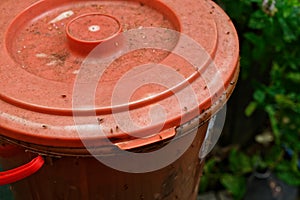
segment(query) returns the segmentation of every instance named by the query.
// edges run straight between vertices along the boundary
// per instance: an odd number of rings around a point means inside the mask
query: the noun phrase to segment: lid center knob
[[[100,30],[100,26],[98,25],[93,25],[88,28],[90,30],[88,31],[95,32],[96,32]]]
[[[116,18],[112,16],[99,13],[87,13],[89,14],[84,14],[77,17],[73,19],[67,24],[66,28],[66,32],[68,40],[69,46],[70,44],[71,49],[83,53],[88,53],[99,44],[112,39],[116,36],[121,32],[121,27],[120,23]]]

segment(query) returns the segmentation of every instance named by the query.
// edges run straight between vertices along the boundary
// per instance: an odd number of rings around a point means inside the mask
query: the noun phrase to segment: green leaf
[[[296,186],[300,186],[300,174],[298,173],[294,173],[291,171],[280,171],[276,173],[277,177],[285,182],[290,185]]]
[[[249,41],[254,47],[251,52],[254,59],[260,61],[264,55],[265,53],[265,49],[267,45],[265,40],[261,37],[261,35],[256,34],[252,32],[248,32],[244,34],[245,39]]]
[[[201,180],[201,183],[199,187],[199,192],[205,192],[207,189],[208,188],[210,179],[209,178],[207,175],[204,175],[202,176],[200,182]]]
[[[253,170],[250,157],[249,157],[245,154],[237,149],[232,149],[231,153],[230,151],[229,161],[229,165],[230,169],[233,173],[244,174],[249,173]]]
[[[260,11],[258,11],[254,13],[249,22],[249,25],[247,25],[251,28],[256,29],[262,29],[267,25],[263,19],[262,21],[262,17],[263,13]]]
[[[298,168],[298,164],[299,160],[298,153],[294,153],[296,152],[295,150],[293,155],[292,158],[291,165],[293,172],[300,173]]]
[[[266,153],[265,157],[265,161],[270,169],[273,169],[278,167],[280,163],[282,163],[283,158],[284,154],[284,152],[280,145],[275,145],[273,146],[272,146],[271,150]],[[288,167],[290,167],[289,165]]]
[[[253,95],[255,100],[259,103],[262,104],[265,102],[266,95],[264,91],[260,90],[256,90],[254,93],[254,95]]]
[[[246,107],[245,111],[245,115],[248,117],[249,117],[253,114],[256,109],[258,105],[257,102],[252,102]]]
[[[261,10],[254,12],[250,19],[248,26],[253,29],[262,29],[266,27],[267,25],[264,19],[265,16]]]
[[[267,105],[266,108],[265,107],[267,113],[268,113],[271,124],[271,127],[275,137],[275,141],[278,146],[280,143],[280,134],[281,136],[280,131],[278,125],[278,121],[276,117],[276,112],[274,108],[270,105]]]
[[[255,43],[256,45],[258,41],[262,39],[257,35],[251,32],[247,32],[249,33],[245,33],[244,36],[248,41],[255,45]]]
[[[281,26],[281,28],[284,34],[284,40],[288,42],[290,42],[294,40],[296,40],[297,37],[296,36],[291,29],[287,23],[284,18],[279,18],[278,21]]]
[[[246,179],[242,176],[238,176],[230,174],[224,174],[221,178],[221,184],[226,188],[228,192],[232,194],[233,197],[237,200],[238,200],[242,199],[245,193],[246,189]]]
[[[257,3],[261,3],[261,0],[248,0],[251,2]]]
[[[299,84],[300,82],[300,73],[291,73],[293,72],[287,74],[287,78],[295,83]]]
[[[216,160],[214,158],[210,158],[212,159],[207,160],[204,166],[204,170],[203,168],[204,173],[211,173],[212,172],[214,167],[215,167],[216,163]]]
[[[285,95],[281,95],[279,94],[275,96],[275,99],[278,105],[281,106],[291,108],[295,107],[294,106],[294,102]]]
[[[264,169],[268,167],[268,164],[261,158],[262,157],[258,155],[254,155],[254,157],[253,155],[251,159],[252,165],[253,166],[255,167],[253,168],[260,169]]]

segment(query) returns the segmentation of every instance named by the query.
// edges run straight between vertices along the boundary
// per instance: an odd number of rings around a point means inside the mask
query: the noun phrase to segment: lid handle
[[[176,135],[176,131],[175,128],[171,128],[152,136],[143,138],[139,138],[132,140],[115,143],[116,146],[122,150],[130,150],[156,143],[162,141],[172,138]]]
[[[9,170],[4,172],[0,172],[0,186],[3,185],[10,184],[19,181],[28,177],[37,172],[44,164],[44,159],[40,156],[39,156],[35,158],[30,162],[24,165],[14,169]]]
[[[84,55],[90,53],[95,47],[103,42],[107,42],[113,40],[122,30],[122,28],[119,20],[113,16],[107,15],[100,13],[86,13],[75,18],[68,22],[66,26],[66,34],[70,49]]]

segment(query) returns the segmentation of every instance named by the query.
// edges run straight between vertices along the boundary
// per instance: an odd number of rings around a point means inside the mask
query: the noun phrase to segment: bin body
[[[0,0],[0,86],[0,112],[0,162],[6,172],[0,172],[0,184],[9,184],[16,199],[49,199],[116,200],[149,199],[166,200],[170,199],[191,200],[196,199],[205,156],[200,153],[211,143],[205,140],[216,133],[210,130],[209,121],[226,103],[233,91],[237,81],[239,72],[239,44],[236,31],[228,16],[213,1],[179,0],[103,0]],[[170,153],[159,159],[132,162],[126,155],[146,157],[154,152],[157,156],[167,147]],[[101,161],[110,160],[120,161],[117,167]]]
[[[35,174],[25,179],[11,185],[11,189],[16,200],[36,200],[40,199],[45,200],[61,199],[80,200],[130,200],[134,199],[153,200],[168,200],[174,199],[189,200],[196,199],[198,192],[199,182],[204,162],[200,160],[198,154],[206,132],[207,126],[206,122],[198,131],[197,136],[189,148],[178,160],[162,169],[153,172],[143,173],[128,173],[115,170],[99,162],[98,160],[91,156],[78,157],[74,156],[60,156],[56,157],[44,155],[45,165]],[[0,160],[6,170],[17,167],[26,163],[37,155],[29,151],[25,152],[25,148],[13,145],[16,149],[14,154],[7,157],[2,156]],[[186,141],[184,137],[182,140],[174,143],[174,148],[182,142]]]

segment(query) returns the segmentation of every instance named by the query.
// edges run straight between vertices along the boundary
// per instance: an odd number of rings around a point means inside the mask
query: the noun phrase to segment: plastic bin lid
[[[214,105],[223,106],[231,93],[238,74],[239,50],[237,34],[228,16],[212,1],[178,0],[133,0],[125,1],[45,0],[41,1],[23,0],[2,0],[0,4],[1,15],[0,20],[0,86],[0,131],[3,136],[26,143],[56,147],[79,148],[84,146],[82,140],[90,141],[92,145],[105,145],[103,138],[108,138],[124,149],[135,148],[174,136],[176,127],[188,122],[204,113]],[[209,113],[201,120],[207,120],[214,113]]]

